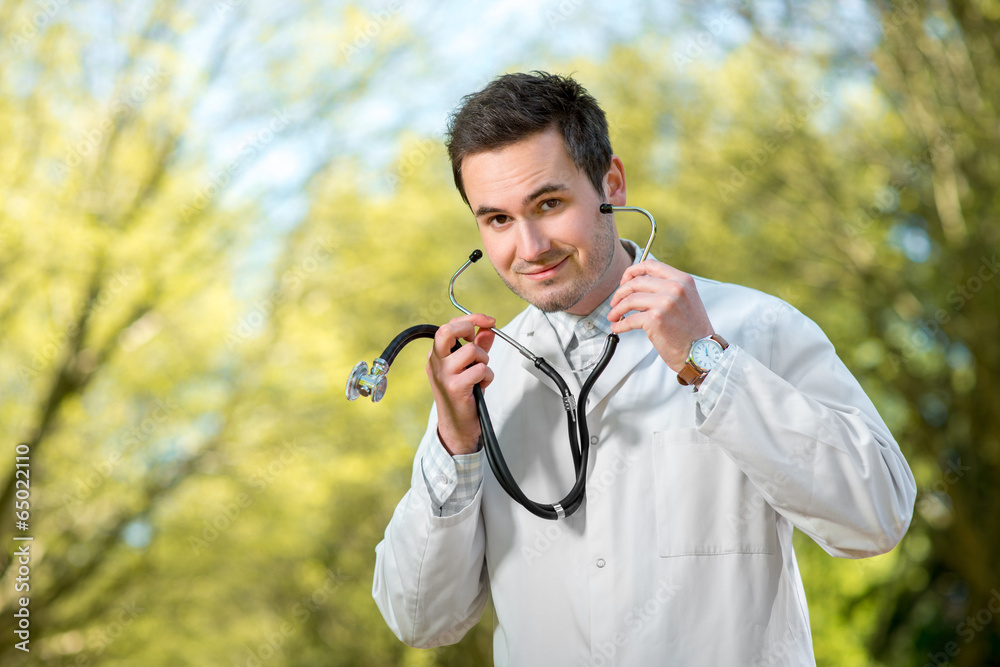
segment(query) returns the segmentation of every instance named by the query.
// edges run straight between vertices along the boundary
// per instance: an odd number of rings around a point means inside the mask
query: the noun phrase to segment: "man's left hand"
[[[655,260],[647,260],[627,268],[611,301],[612,309],[608,316],[612,331],[619,334],[636,329],[644,330],[660,357],[673,371],[678,372],[684,367],[693,342],[714,332],[692,276]],[[630,311],[636,311],[620,322],[618,320]]]

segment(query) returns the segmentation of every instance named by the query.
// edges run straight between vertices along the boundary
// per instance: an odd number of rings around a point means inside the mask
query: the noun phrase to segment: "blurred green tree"
[[[370,577],[357,577],[381,528],[361,520],[375,505],[376,453],[357,446],[350,415],[341,422],[327,407],[343,382],[340,368],[348,363],[321,329],[293,330],[296,315],[324,313],[353,279],[333,274],[340,240],[326,227],[281,228],[289,197],[267,182],[283,145],[331,140],[324,127],[338,104],[352,104],[379,75],[373,68],[398,60],[407,37],[392,14],[375,17],[348,7],[298,7],[263,16],[237,1],[210,4],[158,2],[128,4],[4,3],[0,10],[0,143],[0,322],[4,323],[0,420],[11,454],[0,465],[0,505],[12,509],[16,488],[13,446],[22,441],[31,453],[30,519],[25,530],[8,510],[0,516],[0,633],[14,638],[18,569],[11,535],[31,537],[29,653],[4,640],[0,648],[1,664],[247,664],[290,652],[321,664],[383,664],[395,662],[401,648],[365,642],[356,608],[370,607]],[[290,60],[284,51],[294,35],[330,39],[352,48]],[[307,182],[331,164],[334,152],[318,150],[296,165],[300,182]],[[374,24],[379,39],[357,37]],[[320,275],[329,293],[313,289]],[[299,349],[297,335],[312,341]]]
[[[888,348],[880,374],[891,383],[892,390],[911,410],[907,424],[898,434],[919,462],[921,492],[912,534],[923,546],[913,569],[881,594],[883,612],[870,642],[874,653],[893,665],[947,659],[957,666],[1000,664],[1000,496],[994,491],[1000,470],[1000,390],[997,379],[1000,368],[1000,330],[997,250],[1000,246],[997,191],[1000,184],[1000,8],[994,2],[875,3],[883,40],[874,55],[884,123],[895,127],[880,149],[874,142],[859,147],[858,155],[885,175],[884,185],[852,219],[852,230],[869,226],[884,230],[886,241],[910,259],[893,272],[872,265],[866,276],[871,291],[870,321]],[[904,647],[913,647],[912,660],[898,659]]]
[[[18,531],[11,512],[0,513],[0,636],[13,637],[13,535],[31,535],[31,664],[440,665],[490,664],[491,613],[457,645],[429,651],[409,650],[392,637],[369,597],[375,546],[407,481],[430,401],[419,344],[398,359],[382,405],[347,404],[341,393],[348,369],[361,358],[369,361],[406,325],[450,319],[446,281],[479,239],[469,213],[454,191],[440,138],[408,136],[379,189],[363,181],[369,166],[337,154],[343,144],[322,129],[419,49],[401,21],[349,8],[295,7],[264,18],[241,2],[151,3],[129,11],[112,3],[83,14],[66,5],[8,2],[0,6],[0,96],[0,316],[3,327],[0,423],[10,445],[28,443],[32,468],[30,531]],[[788,12],[776,29],[750,6],[721,5],[692,45],[648,34],[600,62],[548,60],[548,69],[575,72],[607,107],[616,151],[625,160],[631,201],[652,210],[662,226],[654,254],[685,271],[749,285],[781,296],[822,324],[905,448],[921,489],[911,533],[892,554],[862,561],[833,560],[807,540],[797,541],[819,664],[919,665],[942,655],[958,666],[1000,663],[995,600],[1000,600],[996,480],[1000,449],[997,427],[997,244],[999,32],[993,3],[871,3],[878,34],[871,51],[824,54],[782,37],[823,22],[820,11]],[[522,308],[487,268],[478,268],[462,284],[463,301],[504,321]],[[296,143],[300,185],[272,188],[276,149]],[[11,508],[15,493],[13,455],[0,463],[0,507]],[[7,640],[0,648],[0,664],[30,664]],[[720,47],[743,24],[753,33],[729,52]],[[309,52],[294,47],[295,38],[343,46]],[[643,222],[620,218],[623,235],[644,237]]]

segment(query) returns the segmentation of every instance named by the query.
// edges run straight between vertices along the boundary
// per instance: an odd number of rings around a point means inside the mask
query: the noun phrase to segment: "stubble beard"
[[[556,291],[542,294],[531,292],[513,283],[503,275],[497,272],[503,282],[514,294],[544,312],[564,311],[570,309],[585,297],[599,284],[614,262],[616,244],[618,240],[609,221],[603,215],[596,221],[599,227],[595,234],[592,246],[597,252],[580,274]],[[539,283],[540,288],[548,287],[556,283],[556,278]]]

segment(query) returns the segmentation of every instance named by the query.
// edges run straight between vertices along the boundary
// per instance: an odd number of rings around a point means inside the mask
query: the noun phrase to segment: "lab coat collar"
[[[608,366],[590,391],[586,408],[587,414],[597,405],[645,358],[651,354],[657,354],[643,330],[633,330],[621,334],[618,346]],[[555,331],[542,312],[529,305],[519,340],[536,356],[545,358],[551,365],[569,369],[569,364],[562,349]],[[556,368],[572,391],[575,399],[579,398],[583,383],[592,371],[574,373]],[[547,387],[559,394],[556,384],[529,360],[522,357],[521,365]]]

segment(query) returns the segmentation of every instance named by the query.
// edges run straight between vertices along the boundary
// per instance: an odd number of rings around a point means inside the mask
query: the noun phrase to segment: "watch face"
[[[721,345],[711,338],[705,338],[697,340],[692,346],[690,355],[692,363],[702,371],[706,372],[711,370],[716,366],[724,351]]]

